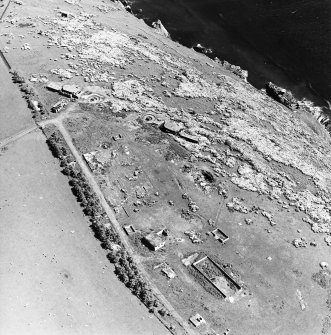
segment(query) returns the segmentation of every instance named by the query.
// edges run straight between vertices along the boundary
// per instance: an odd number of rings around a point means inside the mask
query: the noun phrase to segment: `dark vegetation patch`
[[[224,299],[223,295],[204,277],[201,273],[191,266],[189,266],[188,269],[188,271],[193,278],[210,294],[216,298],[220,299]]]
[[[322,328],[321,333],[324,334],[329,334],[329,331],[331,327],[331,315],[327,315],[323,320]]]
[[[327,269],[323,269],[318,272],[314,274],[313,273],[312,279],[323,288],[328,289],[326,288],[331,288],[331,271]]]
[[[181,145],[174,141],[171,141],[167,151],[165,155],[165,159],[168,161],[173,160],[177,158],[184,159],[188,158],[190,154],[190,152],[181,146]]]
[[[331,289],[329,289],[328,296],[326,302],[328,310],[331,312]]]
[[[18,27],[23,28],[30,27],[34,27],[34,23],[20,23],[18,26]]]
[[[207,182],[212,183],[216,180],[215,179],[212,173],[206,170],[201,170],[201,172]]]
[[[114,113],[112,113],[113,116],[119,118],[125,119],[126,117],[132,113],[134,113],[134,111],[129,111],[121,110],[121,111]]]
[[[95,110],[95,105],[90,103],[79,103],[79,108],[83,111],[87,112],[91,112]]]
[[[166,139],[166,135],[163,133],[159,131],[151,126],[149,126],[149,132],[147,136],[146,135],[145,140],[152,144],[159,144],[164,140]]]

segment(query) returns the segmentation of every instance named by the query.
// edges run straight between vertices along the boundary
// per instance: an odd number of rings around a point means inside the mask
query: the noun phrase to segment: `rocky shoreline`
[[[319,106],[314,104],[314,102],[304,98],[301,100],[296,99],[290,91],[276,85],[272,84],[275,87],[270,89],[268,95],[272,97],[277,101],[281,100],[279,93],[282,95],[290,94],[293,99],[293,105],[289,107],[286,102],[283,104],[292,109],[301,109],[306,111],[313,115],[322,125],[326,127],[330,133],[329,127],[331,111],[330,105],[328,101],[327,101],[329,108]],[[213,54],[213,49],[203,46],[203,44],[198,43],[191,48],[198,52],[204,54],[211,59],[222,64],[222,66],[247,82],[248,76],[248,71],[241,68],[240,66],[232,64],[225,60],[221,60]],[[160,19],[152,23],[151,27],[155,28],[165,36],[171,38],[169,33],[163,25]],[[129,3],[125,0],[115,0],[115,1],[120,1],[123,5],[125,9],[133,15],[137,16],[138,14],[134,13]],[[270,82],[265,84],[265,89],[267,92],[270,87]],[[273,94],[272,91],[279,91],[275,94]],[[147,25],[148,23],[144,20]],[[140,10],[139,14],[142,12]]]

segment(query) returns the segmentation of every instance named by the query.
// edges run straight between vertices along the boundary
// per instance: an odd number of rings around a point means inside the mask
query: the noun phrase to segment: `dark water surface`
[[[189,47],[199,43],[206,47],[212,48],[215,56],[248,70],[249,74],[248,80],[256,87],[261,88],[270,80],[277,84],[293,91],[298,98],[305,97],[321,105],[327,104],[324,99],[331,100],[331,0],[134,0],[132,7],[135,14],[149,23],[160,19],[169,32],[172,38]],[[143,9],[139,15],[138,9]]]

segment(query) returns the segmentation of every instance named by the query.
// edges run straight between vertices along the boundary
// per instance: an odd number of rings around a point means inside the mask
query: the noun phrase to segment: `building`
[[[71,98],[74,97],[74,98],[78,98],[79,93],[81,92],[81,88],[76,85],[72,85],[74,84],[70,85],[63,85],[62,90],[62,94]]]
[[[46,87],[47,89],[51,91],[60,92],[62,89],[62,83],[56,82],[50,82]]]
[[[67,104],[68,103],[64,100],[62,100],[58,101],[55,105],[52,106],[51,111],[51,112],[56,113],[62,110]]]
[[[198,327],[202,325],[202,324],[206,324],[206,322],[201,315],[197,313],[198,314],[196,314],[189,319],[192,324],[196,327]]]
[[[223,244],[227,241],[229,240],[229,236],[223,232],[220,228],[218,228],[210,232],[214,237],[214,238],[218,240]]]
[[[152,232],[144,237],[143,240],[145,243],[151,250],[156,251],[163,247],[165,244],[165,239],[162,235],[163,229],[161,232],[155,233],[157,232]]]
[[[164,122],[164,123],[161,127],[162,130],[166,132],[173,133],[171,134],[176,134],[180,132],[183,128],[184,127],[175,122],[168,120]]]
[[[135,233],[136,232],[135,228],[131,225],[125,225],[123,228],[127,235],[131,235]]]

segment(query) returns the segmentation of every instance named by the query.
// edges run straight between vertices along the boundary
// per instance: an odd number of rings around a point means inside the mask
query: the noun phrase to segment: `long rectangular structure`
[[[224,298],[230,297],[232,292],[234,294],[241,290],[241,286],[230,276],[215,262],[207,256],[206,256],[196,262],[192,265],[199,273],[203,275],[208,282],[219,291]],[[207,262],[211,263],[211,267],[207,268]]]

